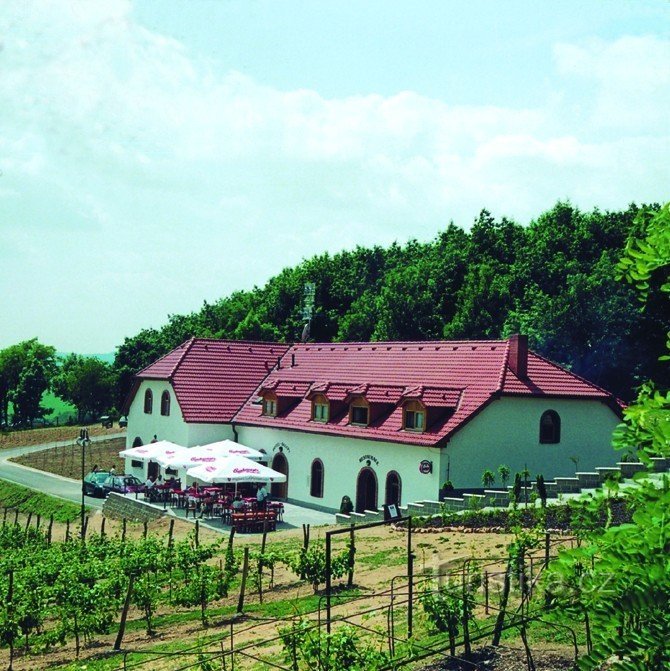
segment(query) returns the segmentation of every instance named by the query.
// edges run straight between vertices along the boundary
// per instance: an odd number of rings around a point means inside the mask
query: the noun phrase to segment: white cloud
[[[589,119],[590,125],[622,130],[639,134],[661,133],[667,137],[670,127],[668,111],[670,107],[670,40],[652,36],[624,37],[612,42],[593,40],[584,45],[560,44],[555,46],[554,53],[557,69],[569,83],[575,79],[582,80],[593,89]]]
[[[27,292],[37,294],[47,269],[64,295],[74,297],[70,322],[45,309],[44,320],[52,329],[45,339],[67,341],[82,314],[98,314],[89,349],[106,349],[143,325],[161,323],[166,313],[188,310],[239,287],[249,287],[304,256],[345,245],[387,243],[396,238],[430,237],[451,219],[467,226],[482,207],[526,221],[565,196],[584,207],[621,207],[632,201],[663,199],[667,181],[668,62],[670,42],[651,37],[555,46],[554,55],[561,88],[534,108],[456,106],[407,91],[388,97],[373,94],[330,100],[311,90],[280,91],[235,72],[216,72],[173,40],[151,33],[135,23],[128,2],[20,2],[7,4],[1,18],[0,85],[0,230],[11,242],[11,261],[0,268],[0,283],[8,285],[20,274],[25,285],[19,296],[3,291],[2,314],[16,314],[11,331],[0,335],[7,343],[22,337],[29,323],[19,307]],[[100,296],[125,296],[122,316],[100,312]],[[77,253],[66,233],[86,252],[87,264],[70,263]],[[32,231],[47,231],[38,239]]]

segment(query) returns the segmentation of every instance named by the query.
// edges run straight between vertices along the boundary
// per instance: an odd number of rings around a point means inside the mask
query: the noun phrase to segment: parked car
[[[101,416],[99,420],[101,422],[101,426],[104,428],[112,428],[113,426],[113,420],[110,416],[106,415],[105,416]]]
[[[129,493],[142,492],[144,489],[144,485],[137,477],[130,475],[115,475],[107,477],[103,484],[105,496],[112,492],[123,494]]]
[[[127,417],[124,416],[120,417],[120,418],[118,423],[120,428],[124,428],[127,427],[128,423],[128,421]]]
[[[89,496],[98,497],[105,497],[105,492],[103,486],[104,482],[109,477],[109,473],[104,471],[98,471],[96,472],[90,472],[84,479],[84,493]]]

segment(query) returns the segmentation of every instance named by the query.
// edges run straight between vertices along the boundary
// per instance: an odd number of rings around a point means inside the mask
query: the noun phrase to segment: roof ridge
[[[184,349],[181,355],[175,363],[171,371],[168,376],[168,380],[172,380],[178,368],[192,347],[195,341],[195,337],[193,337],[189,340],[187,345]],[[182,348],[184,345],[182,343]]]
[[[202,342],[212,342],[224,344],[260,345],[275,346],[290,348],[293,344],[279,341],[265,341],[241,339],[242,340],[224,338],[204,337],[192,337],[191,340]]]
[[[426,347],[432,345],[447,345],[462,344],[466,345],[479,344],[491,345],[492,344],[505,344],[509,341],[506,339],[460,339],[458,340],[396,340],[374,341],[340,341],[336,342],[320,341],[290,344],[288,348],[309,347],[344,347],[368,345],[374,347],[400,345],[417,345]]]
[[[139,376],[148,369],[153,367],[157,364],[165,359],[172,354],[178,350],[183,348],[188,343],[190,344],[195,338],[190,338],[173,348],[163,355],[138,371],[134,376]],[[180,358],[180,361],[183,357],[183,352]]]
[[[507,371],[509,363],[510,340],[508,338],[504,354],[502,368],[501,373],[499,377],[498,386],[496,390],[495,389],[496,393],[502,392],[504,385],[506,381]]]

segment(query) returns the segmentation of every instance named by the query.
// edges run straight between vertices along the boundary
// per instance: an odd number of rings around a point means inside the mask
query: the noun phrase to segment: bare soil
[[[11,461],[43,471],[78,480],[81,480],[81,446],[73,445],[59,446],[27,454],[11,459]],[[89,472],[98,464],[99,470],[108,471],[113,466],[117,473],[123,473],[125,466],[124,458],[119,457],[119,452],[125,448],[125,438],[104,439],[104,432],[100,437],[93,439],[85,451],[85,472]]]
[[[407,538],[405,534],[390,531],[386,526],[357,532],[355,584],[365,599],[334,605],[334,614],[345,615],[355,622],[384,627],[386,615],[384,610],[379,621],[355,614],[375,606],[389,605],[389,595],[377,594],[388,589],[393,578],[406,573]],[[416,556],[415,568],[418,584],[424,571],[448,568],[450,563],[474,556],[493,560],[506,555],[505,548],[512,537],[504,534],[455,533],[423,534],[414,537],[413,549]],[[173,642],[196,642],[198,638],[227,631],[225,619],[213,618],[208,629],[202,626],[198,618],[188,621],[158,627],[158,634],[149,638],[142,627],[129,629],[124,639],[123,649],[146,650]],[[271,590],[267,589],[268,575],[265,582],[264,605],[279,602],[295,602],[314,593],[311,586],[297,580],[285,567],[280,565],[275,572],[275,587]],[[39,657],[17,658],[14,667],[17,671],[61,668],[74,660],[74,643],[70,643]],[[254,627],[248,621],[236,628],[235,645],[277,637],[277,622],[261,623]],[[294,529],[269,534],[267,549],[298,549],[302,543],[302,529]],[[116,635],[111,635],[99,636],[81,651],[81,664],[109,653]],[[237,550],[244,546],[257,547],[261,541],[261,535],[239,535],[234,539]],[[149,534],[167,535],[171,518],[164,518],[149,524]],[[176,540],[193,532],[193,524],[175,519],[174,533]],[[247,586],[247,608],[258,608],[259,596],[251,580]],[[100,533],[102,514],[98,512],[90,518],[88,534]],[[220,533],[201,527],[199,536],[202,542],[221,539]],[[105,531],[109,534],[121,534],[122,523],[106,520]],[[127,537],[140,537],[143,532],[143,525],[128,523]],[[238,596],[237,591],[211,608],[236,605]],[[312,528],[311,542],[322,540],[326,527]],[[342,534],[334,544],[334,552],[344,550],[348,534]],[[170,669],[173,663],[166,660],[141,668]],[[64,538],[66,525],[54,525],[54,538]],[[516,671],[519,666],[482,666],[482,668]],[[158,615],[186,611],[163,606]],[[7,662],[7,650],[0,650],[0,668]],[[131,611],[129,621],[142,619],[137,611]],[[538,666],[538,670],[567,668],[562,666]],[[278,643],[263,651],[279,651]],[[426,669],[456,668],[434,666]],[[404,581],[400,579],[396,585],[402,585]],[[516,661],[522,658],[516,653]]]
[[[475,651],[467,661],[460,662],[456,660],[443,661],[423,667],[420,671],[528,671],[528,665],[525,651],[521,648],[500,647],[496,648],[488,646]],[[574,668],[574,658],[572,650],[567,647],[549,650],[538,649],[538,645],[533,647],[532,656],[536,671],[567,671]]]

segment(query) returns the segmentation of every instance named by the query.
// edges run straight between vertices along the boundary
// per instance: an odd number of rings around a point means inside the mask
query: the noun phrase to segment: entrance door
[[[377,511],[377,481],[375,473],[369,468],[363,468],[359,474],[357,482],[356,505],[356,512],[362,513],[366,510]]]
[[[400,478],[397,472],[391,471],[387,474],[386,481],[386,490],[385,503],[388,505],[394,504],[399,507],[401,500],[401,485]]]
[[[286,499],[288,494],[288,485],[289,467],[287,459],[283,453],[276,453],[273,458],[271,468],[285,475],[286,477],[286,482],[282,483],[273,482],[271,485],[271,497],[275,499]]]
[[[159,464],[156,462],[150,461],[147,466],[147,477],[155,481],[159,474]]]

